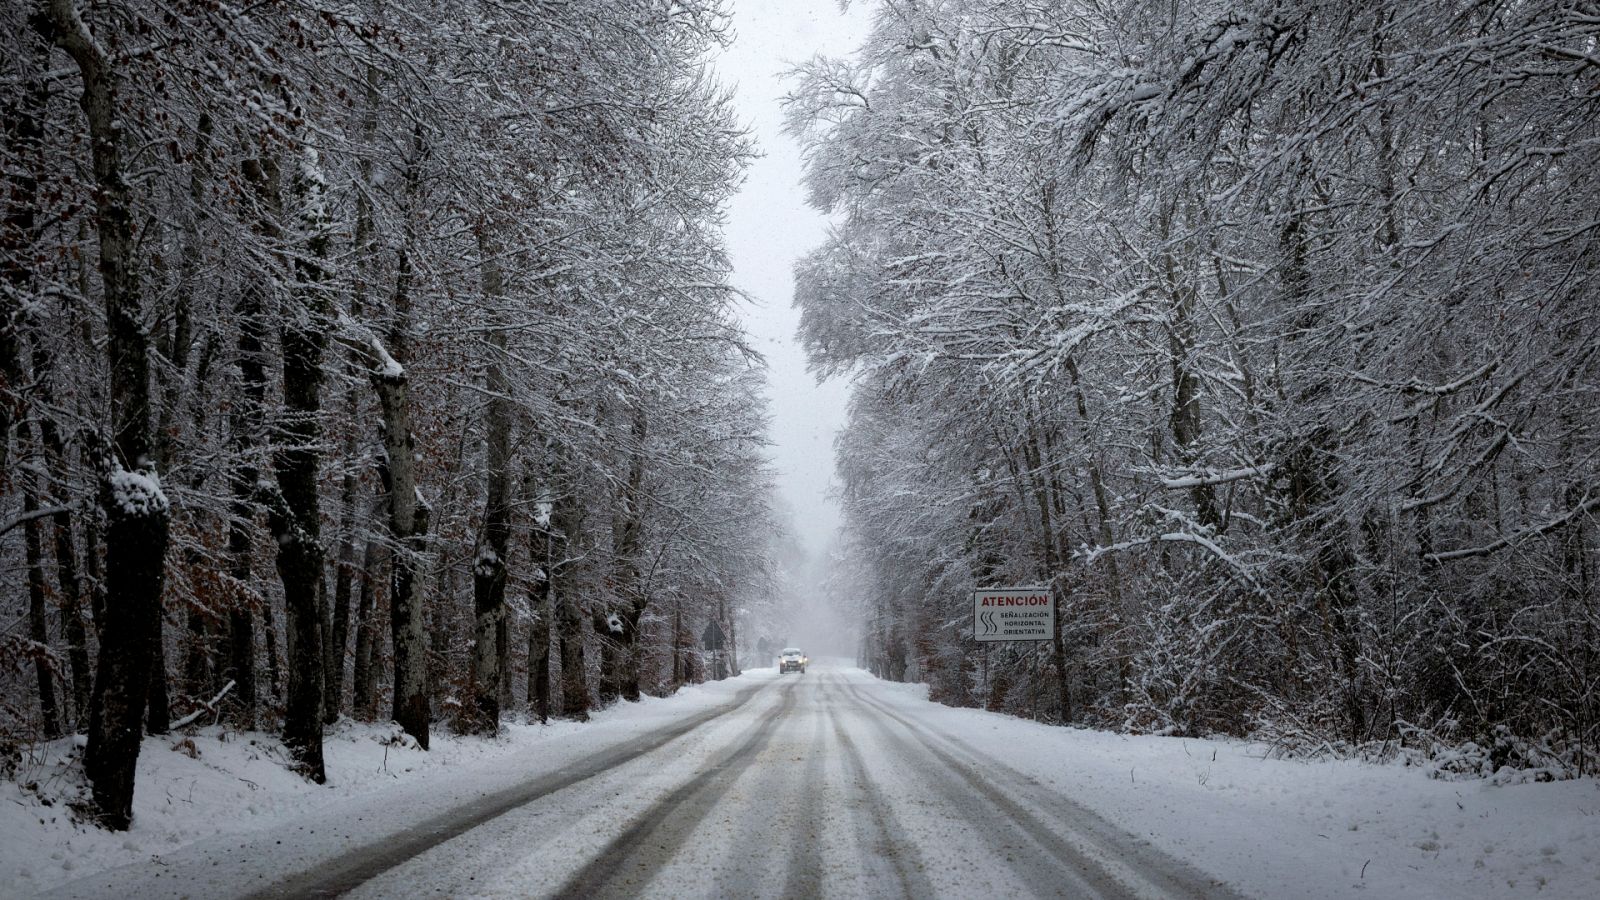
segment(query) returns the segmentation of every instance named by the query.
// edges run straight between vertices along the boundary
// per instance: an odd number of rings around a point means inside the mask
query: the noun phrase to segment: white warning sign
[[[1049,590],[1045,588],[1023,587],[979,590],[973,592],[974,622],[974,638],[978,641],[1036,641],[1053,639],[1055,623],[1055,609]]]

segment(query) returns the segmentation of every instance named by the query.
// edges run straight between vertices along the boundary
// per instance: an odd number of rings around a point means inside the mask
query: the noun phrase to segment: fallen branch
[[[230,680],[210,701],[201,704],[201,708],[194,711],[174,722],[169,726],[172,730],[185,727],[197,720],[200,716],[209,711],[221,717],[215,706],[232,690],[236,683],[234,680]]]

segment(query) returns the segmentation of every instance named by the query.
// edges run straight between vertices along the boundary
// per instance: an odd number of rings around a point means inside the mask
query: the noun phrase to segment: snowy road
[[[935,896],[1212,897],[1233,895],[1206,875],[1151,848],[1042,784],[976,751],[929,720],[930,703],[910,699],[858,671],[814,666],[806,676],[760,676],[719,705],[550,765],[531,764],[539,773],[452,806],[429,809],[426,817],[377,841],[333,851],[310,835],[336,828],[337,816],[233,843],[237,849],[199,846],[150,868],[113,870],[96,879],[62,886],[65,896],[216,896],[681,897],[931,897]],[[263,870],[262,853],[277,856],[277,866]],[[347,826],[361,810],[344,810]]]
[[[779,678],[734,709],[673,741],[491,819],[356,886],[352,897],[381,897],[424,892],[450,896],[666,897],[1217,896],[1224,893],[1207,877],[1151,851],[1070,802],[974,754],[915,718],[914,707],[894,708],[863,675],[813,667],[808,675]],[[294,894],[350,887],[336,872],[293,882]]]

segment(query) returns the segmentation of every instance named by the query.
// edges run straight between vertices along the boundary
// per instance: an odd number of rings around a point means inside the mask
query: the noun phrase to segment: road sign
[[[703,648],[709,651],[719,651],[724,649],[725,635],[718,622],[711,620],[703,632],[702,637]]]
[[[1031,587],[1019,587],[979,590],[973,591],[974,623],[974,638],[978,641],[1036,641],[1053,639],[1055,629],[1055,609],[1051,594],[1047,588]]]

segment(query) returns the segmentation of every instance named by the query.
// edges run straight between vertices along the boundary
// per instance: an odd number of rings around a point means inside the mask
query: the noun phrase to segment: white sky
[[[793,265],[798,258],[824,240],[826,221],[805,203],[798,146],[782,132],[781,98],[788,89],[780,73],[815,54],[843,55],[855,49],[867,36],[870,4],[858,2],[845,14],[836,0],[732,0],[736,41],[714,63],[723,83],[735,89],[734,105],[742,123],[751,130],[763,155],[751,165],[744,186],[731,202],[727,232],[728,246],[734,268],[733,283],[755,299],[741,313],[756,348],[767,357],[773,445],[769,451],[778,474],[779,489],[795,512],[797,533],[810,553],[821,553],[837,530],[840,512],[828,495],[833,482],[833,438],[844,422],[848,386],[838,379],[820,386],[806,370],[805,358],[796,336],[799,317],[793,306]]]

